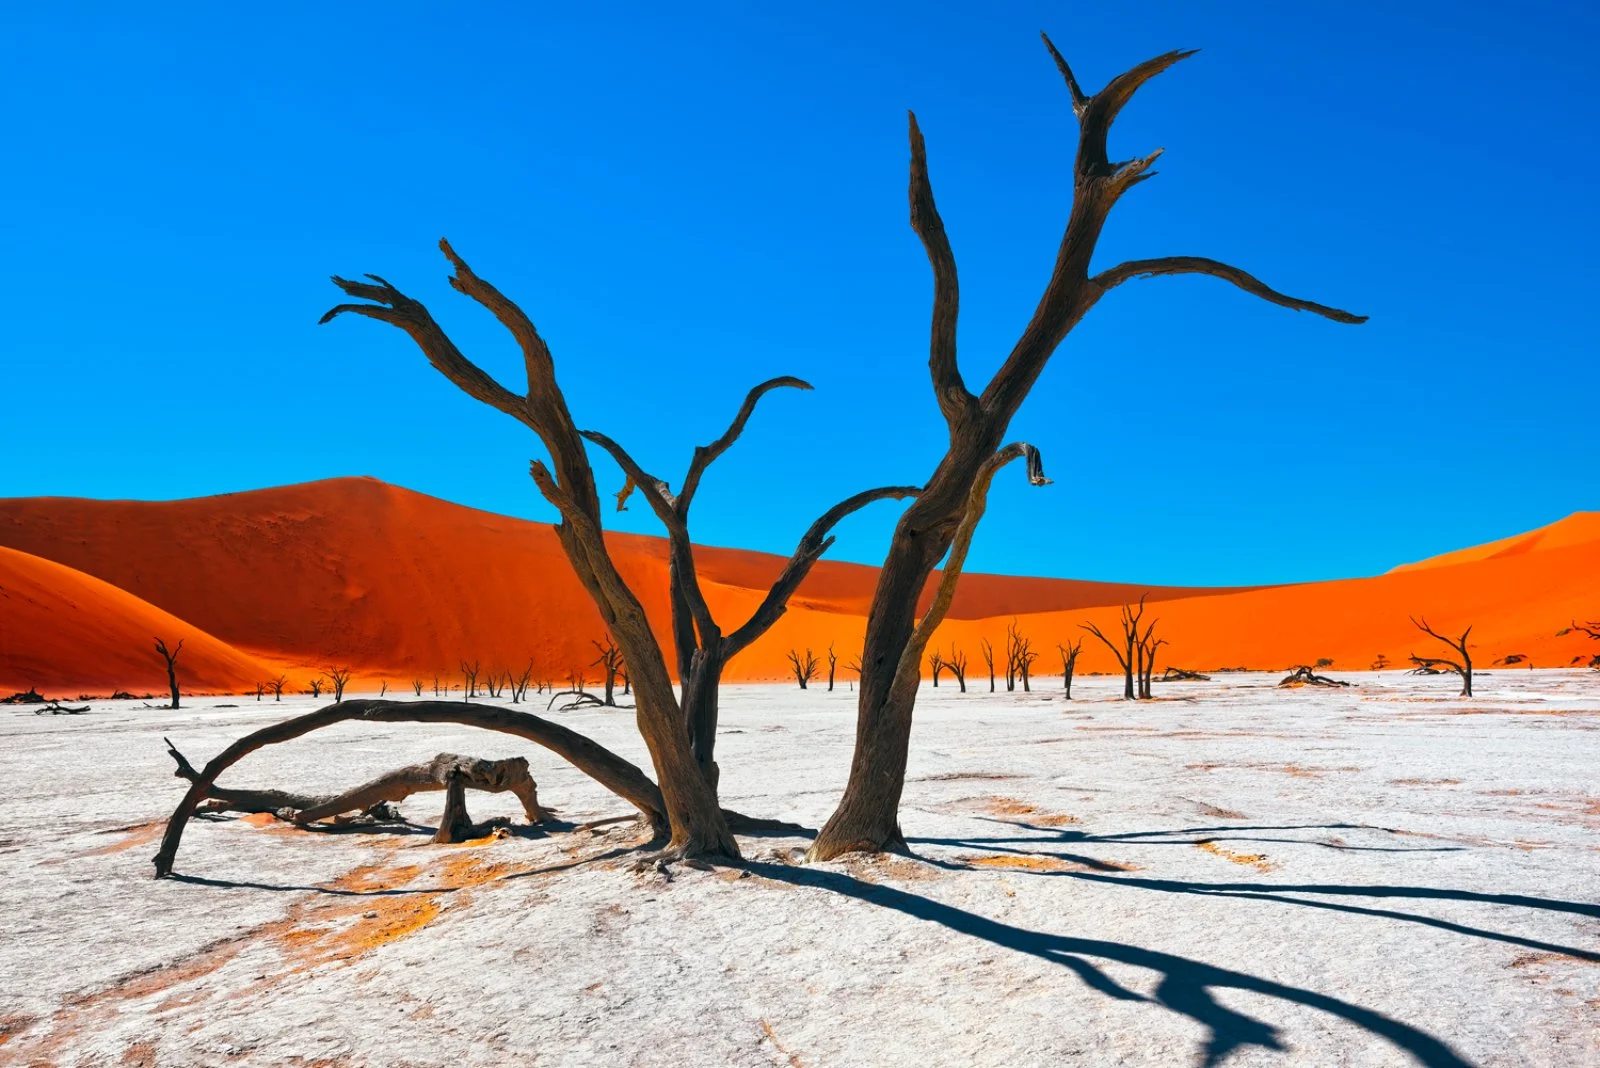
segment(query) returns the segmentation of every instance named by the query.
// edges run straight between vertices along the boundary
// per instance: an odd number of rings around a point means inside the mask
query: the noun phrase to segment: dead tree
[[[1021,683],[1024,692],[1031,692],[1031,673],[1039,655],[1032,647],[1031,640],[1023,635],[1018,630],[1016,638],[1015,660],[1016,668],[1016,674]]]
[[[966,693],[966,676],[969,657],[952,643],[951,653],[944,663],[958,682],[959,692]]]
[[[996,678],[994,652],[993,646],[987,638],[980,639],[980,654],[984,660],[988,671],[991,693],[996,692]]]
[[[259,682],[255,685],[254,695],[258,703],[262,700],[267,687],[265,683]]]
[[[1135,683],[1136,661],[1136,649],[1140,632],[1140,623],[1145,607],[1145,596],[1141,597],[1136,611],[1130,604],[1122,606],[1119,619],[1123,633],[1123,641],[1121,646],[1114,643],[1093,623],[1081,624],[1082,629],[1095,636],[1111,650],[1124,673],[1124,700],[1136,700],[1138,696]]]
[[[1316,674],[1314,668],[1310,666],[1302,665],[1295,668],[1293,672],[1278,682],[1278,687],[1295,688],[1310,686],[1317,687],[1349,687],[1351,683]]]
[[[764,394],[783,387],[807,390],[812,386],[797,378],[783,377],[764,382],[751,389],[727,430],[717,440],[694,451],[680,490],[675,496],[666,482],[646,472],[617,442],[595,431],[581,431],[582,436],[606,449],[625,474],[625,482],[616,499],[619,510],[635,491],[641,493],[667,531],[669,546],[669,587],[674,645],[681,688],[681,708],[694,756],[714,793],[720,774],[714,758],[720,681],[727,662],[767,631],[785,611],[790,597],[834,540],[831,530],[840,520],[873,502],[915,496],[917,487],[885,487],[864,491],[842,501],[820,516],[801,538],[792,556],[755,611],[741,626],[726,635],[710,611],[696,574],[688,523],[691,502],[708,467],[735,443]]]
[[[1424,674],[1452,673],[1461,677],[1463,685],[1460,696],[1471,697],[1473,668],[1467,640],[1473,627],[1469,626],[1458,639],[1452,639],[1436,632],[1431,628],[1424,617],[1420,621],[1412,617],[1411,622],[1417,629],[1449,647],[1459,656],[1459,660],[1440,657],[1420,657],[1412,653],[1408,659],[1415,665],[1414,672]]]
[[[1210,681],[1211,676],[1200,672],[1169,665],[1161,676],[1157,677],[1155,681],[1171,682],[1176,681]]]
[[[336,704],[342,701],[344,691],[352,675],[351,669],[347,667],[339,668],[330,667],[323,674],[333,688],[333,696]]]
[[[1078,639],[1073,643],[1063,645],[1058,643],[1058,652],[1061,658],[1063,669],[1064,695],[1066,700],[1071,700],[1071,689],[1077,660],[1082,648],[1082,639]]]
[[[387,692],[387,684],[386,680],[380,680],[380,687],[379,698],[385,697]]]
[[[946,666],[941,652],[936,649],[929,653],[927,659],[932,678],[932,686],[938,688],[940,675]]]
[[[1384,670],[1390,666],[1390,662],[1384,653],[1380,653],[1371,664],[1369,670],[1376,671],[1380,671]]]
[[[615,692],[615,684],[622,667],[622,654],[612,639],[608,638],[604,644],[598,641],[590,641],[599,652],[599,656],[590,666],[600,666],[603,672],[604,688],[603,706],[616,707]]]
[[[832,692],[834,688],[837,659],[833,644],[831,641],[827,651],[827,662],[828,666],[827,681],[827,691]]]
[[[462,658],[460,662],[460,668],[463,678],[463,697],[465,701],[477,696],[477,687],[478,677],[481,669],[480,662],[475,660],[470,664]]]
[[[175,709],[180,708],[180,696],[179,685],[176,674],[175,665],[184,643],[184,639],[179,640],[176,647],[170,650],[162,638],[156,637],[154,641],[154,648],[164,660],[169,686],[171,699],[170,708]]]
[[[313,677],[309,680],[307,693],[314,698],[319,698],[322,692],[323,686],[323,679],[319,676]]]
[[[424,684],[422,679],[412,679],[412,685],[414,696],[421,698]]]
[[[200,812],[271,813],[305,828],[327,819],[342,822],[345,813],[358,812],[372,820],[399,818],[393,806],[416,793],[455,789],[472,789],[491,793],[512,792],[521,803],[530,826],[546,821],[550,814],[539,805],[536,786],[524,757],[490,760],[441,753],[427,763],[399,768],[342,793],[329,795],[310,795],[272,789],[233,789],[212,785],[206,789]],[[448,804],[434,841],[438,843],[461,841],[486,825],[475,825],[465,813],[464,800],[455,799],[454,805]],[[163,739],[177,765],[176,776],[194,784],[201,776],[169,740]]]
[[[929,366],[935,397],[949,429],[949,444],[919,496],[899,519],[882,567],[868,617],[855,749],[845,795],[809,850],[814,859],[830,859],[844,852],[902,846],[897,816],[905,775],[916,690],[895,687],[904,657],[923,629],[917,620],[918,600],[931,574],[950,549],[969,512],[974,486],[997,454],[1010,423],[1060,342],[1103,296],[1129,280],[1160,275],[1205,274],[1228,281],[1248,293],[1287,308],[1310,311],[1342,323],[1360,323],[1363,317],[1279,293],[1238,268],[1209,259],[1183,256],[1128,261],[1091,274],[1090,267],[1099,235],[1114,205],[1127,190],[1149,178],[1158,153],[1113,163],[1106,145],[1115,117],[1146,81],[1193,53],[1174,51],[1137,65],[1092,96],[1083,92],[1064,59],[1046,37],[1045,42],[1064,79],[1079,128],[1071,208],[1054,266],[1035,312],[1012,350],[979,394],[967,388],[956,355],[958,288],[955,258],[934,201],[923,138],[914,114],[911,118],[910,220],[928,255],[934,279]]]
[[[266,684],[272,690],[275,702],[280,702],[282,693],[288,681],[286,675],[281,674],[270,681]]]
[[[1568,627],[1556,632],[1556,636],[1560,637],[1576,631],[1585,635],[1592,640],[1600,640],[1600,621],[1589,621],[1584,624],[1580,624],[1573,620]],[[1587,666],[1594,669],[1600,670],[1600,653],[1588,655]],[[1585,662],[1585,655],[1581,654],[1572,658],[1571,665],[1576,666]]]
[[[788,654],[788,658],[791,664],[791,669],[801,690],[808,689],[808,683],[816,677],[817,661],[809,647],[802,656],[797,650],[791,649]]]
[[[511,682],[511,703],[519,703],[526,698],[528,689],[532,681],[534,670],[534,664],[531,658],[521,673],[514,678],[508,668],[507,677]]]
[[[1155,663],[1156,650],[1168,643],[1163,639],[1154,639],[1154,631],[1157,621],[1153,620],[1139,639],[1137,647],[1138,681],[1138,693],[1141,700],[1153,699],[1151,684]]]
[[[1007,625],[1006,638],[1006,667],[1005,674],[1006,690],[1010,692],[1014,691],[1018,673],[1018,657],[1019,637],[1016,627],[1016,620]]]

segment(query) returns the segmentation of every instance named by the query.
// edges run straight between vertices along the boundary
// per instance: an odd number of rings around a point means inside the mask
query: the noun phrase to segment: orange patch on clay
[[[1253,867],[1262,872],[1269,872],[1275,870],[1277,866],[1269,861],[1265,854],[1244,854],[1236,853],[1218,845],[1211,839],[1195,842],[1196,848],[1237,864]]]
[[[75,859],[116,854],[137,846],[155,841],[161,837],[166,826],[165,822],[152,822],[122,829],[118,832],[108,833],[124,833],[124,838],[109,844],[74,854]]]
[[[1050,856],[1001,854],[997,855],[969,855],[956,857],[959,861],[978,867],[995,868],[1008,870],[1049,872],[1056,871],[1098,871],[1108,869],[1127,872],[1140,870],[1138,866],[1110,861],[1102,861],[1093,866]]]

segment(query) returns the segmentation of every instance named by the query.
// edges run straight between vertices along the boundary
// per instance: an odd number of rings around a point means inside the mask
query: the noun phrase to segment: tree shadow
[[[1215,988],[1246,991],[1329,1013],[1390,1042],[1428,1068],[1468,1068],[1469,1063],[1443,1041],[1411,1025],[1338,998],[1174,955],[1110,941],[1041,933],[994,920],[902,890],[863,881],[841,873],[746,860],[738,866],[774,881],[825,890],[872,904],[1068,968],[1090,988],[1117,1000],[1157,1004],[1194,1020],[1206,1030],[1201,1063],[1209,1068],[1249,1045],[1280,1052],[1288,1049],[1276,1027],[1221,1004],[1212,993]],[[1156,972],[1161,977],[1153,996],[1146,996],[1117,983],[1089,958],[1118,962]]]

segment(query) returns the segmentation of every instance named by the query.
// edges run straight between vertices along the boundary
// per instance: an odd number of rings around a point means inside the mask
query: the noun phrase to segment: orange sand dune
[[[1556,522],[1532,531],[1476,546],[1447,553],[1416,562],[1397,566],[1390,573],[1449,566],[1521,555],[1527,553],[1600,542],[1600,512],[1578,512]]]
[[[263,665],[202,630],[106,582],[47,559],[0,547],[0,691],[7,693],[36,687],[48,696],[74,695],[81,690],[108,693],[117,689],[165,694],[167,687],[164,663],[152,648],[157,635],[172,645],[184,640],[178,661],[185,691],[238,692],[269,676]]]
[[[589,666],[604,628],[565,560],[549,526],[473,510],[366,478],[334,480],[184,501],[150,502],[41,498],[0,501],[0,543],[92,574],[218,637],[267,671],[351,666],[361,689],[455,673],[463,657],[498,672],[534,661],[539,675],[559,679]],[[1244,666],[1273,669],[1328,656],[1345,668],[1364,667],[1382,652],[1395,662],[1427,646],[1411,631],[1406,615],[1424,613],[1442,629],[1474,623],[1479,663],[1520,652],[1542,665],[1564,664],[1584,650],[1582,639],[1553,637],[1572,615],[1594,616],[1600,604],[1600,516],[1582,513],[1540,531],[1368,579],[1245,589],[1148,588],[1152,613],[1172,643],[1161,660],[1194,667]],[[975,663],[979,638],[1002,643],[1006,621],[1016,615],[1051,665],[1055,643],[1081,637],[1084,619],[1110,626],[1117,606],[1147,590],[1143,586],[969,574],[937,644],[960,644]],[[729,679],[778,679],[786,674],[785,652],[792,647],[838,650],[840,669],[859,650],[875,576],[871,567],[822,561],[772,632],[731,665]],[[701,546],[696,557],[708,599],[726,630],[746,619],[784,563],[781,557]],[[609,535],[615,558],[662,635],[667,634],[666,545],[660,537]],[[1111,656],[1091,638],[1085,646],[1084,670],[1110,670]],[[76,682],[74,664],[61,663],[55,677]],[[0,677],[15,674],[0,660]]]

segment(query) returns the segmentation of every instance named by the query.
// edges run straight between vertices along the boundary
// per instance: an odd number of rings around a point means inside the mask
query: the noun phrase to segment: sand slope
[[[0,547],[0,689],[7,693],[35,686],[56,697],[65,684],[106,694],[116,689],[164,693],[168,687],[163,663],[153,649],[153,638],[160,635],[171,647],[184,640],[178,661],[186,690],[231,692],[251,688],[270,674],[261,663],[189,623],[93,576],[36,556]]]
[[[0,543],[97,577],[215,636],[272,671],[352,666],[362,688],[456,672],[461,658],[479,661],[485,670],[519,669],[532,658],[540,675],[557,678],[588,668],[604,628],[546,525],[485,513],[365,478],[347,478],[166,503],[35,497],[0,501]],[[1582,637],[1554,637],[1570,618],[1600,612],[1600,513],[1580,513],[1536,532],[1414,564],[1371,578],[1251,589],[1148,588],[1151,608],[1171,642],[1161,661],[1201,668],[1233,666],[1273,669],[1330,656],[1342,668],[1366,667],[1380,652],[1396,663],[1426,648],[1406,619],[1421,613],[1442,629],[1473,624],[1479,666],[1513,652],[1553,667],[1594,651]],[[979,639],[1003,644],[1005,625],[1014,615],[1043,652],[1038,671],[1058,670],[1055,645],[1083,636],[1082,621],[1113,625],[1116,605],[1137,598],[1145,586],[969,574],[938,644],[965,648],[977,674]],[[729,679],[783,678],[787,649],[836,647],[841,667],[859,650],[876,572],[871,567],[822,561],[771,634],[730,665]],[[696,556],[709,601],[725,630],[744,622],[784,563],[778,556],[702,546]],[[666,547],[661,538],[616,534],[609,538],[619,566],[663,635],[668,630]],[[37,655],[29,664],[42,685],[81,686],[82,655],[54,662]],[[1089,638],[1081,670],[1113,670],[1111,654]]]

